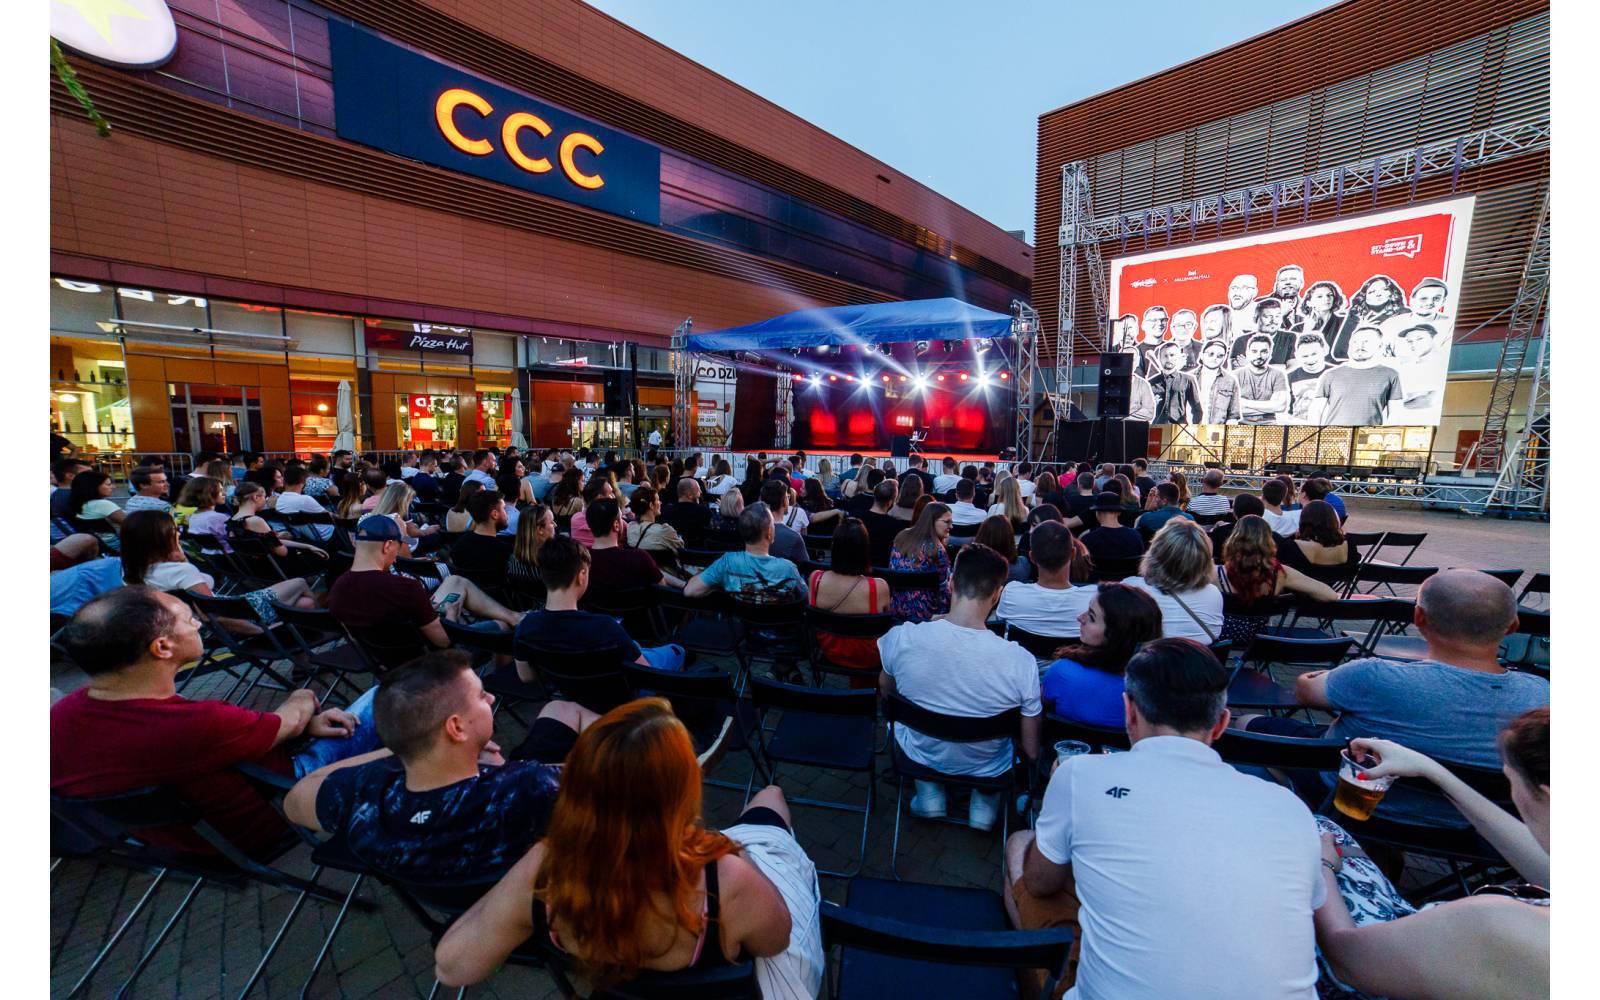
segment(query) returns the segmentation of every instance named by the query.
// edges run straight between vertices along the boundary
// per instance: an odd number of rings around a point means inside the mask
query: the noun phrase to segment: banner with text
[[[1159,424],[1435,425],[1439,423],[1474,202],[1469,196],[1347,219],[1115,259],[1110,264],[1110,350],[1135,354],[1135,374],[1130,417]]]

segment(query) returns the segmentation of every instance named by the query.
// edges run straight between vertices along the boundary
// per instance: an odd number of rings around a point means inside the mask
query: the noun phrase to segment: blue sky
[[[1040,113],[1148,75],[1303,16],[1327,4],[1302,0],[1231,0],[1213,3],[1158,0],[1088,3],[1081,0],[790,0],[586,0],[593,6],[904,172],[1005,229],[1027,229],[1032,238],[1037,117]]]

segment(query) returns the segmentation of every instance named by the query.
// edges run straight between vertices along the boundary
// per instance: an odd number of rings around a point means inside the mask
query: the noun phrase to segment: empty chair
[[[663,671],[637,664],[624,664],[623,675],[633,697],[657,696],[667,698],[672,705],[674,714],[686,725],[702,758],[702,766],[711,767],[712,759],[724,752],[743,752],[750,760],[750,779],[743,784],[707,779],[706,784],[744,791],[752,787],[756,776],[766,779],[766,772],[755,752],[756,714],[750,702],[739,698],[735,690],[734,677],[721,671],[685,672]]]
[[[323,698],[337,696],[344,685],[351,684],[349,674],[374,674],[382,667],[369,659],[331,612],[324,609],[304,609],[273,600],[273,609],[285,627],[278,630],[283,646],[297,661],[310,666],[314,672],[305,680],[308,687],[321,675],[330,674],[331,678]]]
[[[1407,565],[1427,536],[1427,532],[1409,533],[1389,531],[1385,533],[1384,538],[1372,551],[1372,557],[1376,559],[1382,550],[1390,548],[1406,549],[1405,553],[1398,561],[1398,565]]]
[[[1438,572],[1438,567],[1429,567],[1368,563],[1359,567],[1355,576],[1354,589],[1364,593],[1377,593],[1380,586],[1389,596],[1401,596],[1394,590],[1395,586],[1419,587],[1424,581]]]
[[[1345,532],[1346,542],[1355,545],[1360,563],[1368,562],[1384,542],[1387,533],[1382,531],[1365,533],[1351,532]]]
[[[544,686],[600,715],[630,700],[632,695],[622,671],[623,665],[632,659],[629,650],[618,648],[575,652],[536,645],[519,639],[515,643],[516,659],[530,665]]]
[[[1279,664],[1300,667],[1330,669],[1343,661],[1356,645],[1356,639],[1347,636],[1325,639],[1292,639],[1258,634],[1244,650],[1239,665],[1233,672],[1228,691],[1228,707],[1234,711],[1241,708],[1266,709],[1272,713],[1302,709],[1293,691],[1280,686],[1273,678],[1272,665]]]

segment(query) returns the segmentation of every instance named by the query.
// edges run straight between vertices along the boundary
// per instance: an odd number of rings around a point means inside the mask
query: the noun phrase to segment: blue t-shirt
[[[111,590],[120,588],[124,584],[120,557],[105,557],[50,573],[50,609],[52,615],[71,616],[92,599]]]
[[[1184,517],[1193,520],[1187,513],[1177,506],[1167,506],[1144,512],[1137,520],[1135,526],[1138,530],[1152,536],[1157,533],[1171,520],[1177,517]]]
[[[1522,712],[1549,705],[1549,682],[1532,674],[1516,671],[1492,674],[1468,670],[1431,660],[1399,662],[1373,658],[1346,663],[1326,675],[1327,700],[1342,714],[1329,728],[1327,736],[1344,740],[1362,737],[1386,738],[1437,759],[1487,768],[1499,768],[1502,762],[1497,739],[1501,730]],[[1406,788],[1394,788],[1382,800],[1377,812],[1388,819],[1465,827],[1465,822],[1445,798]]]
[[[615,617],[583,610],[555,611],[540,609],[528,613],[517,626],[514,640],[517,647],[530,644],[563,652],[582,652],[618,649],[624,652],[628,661],[636,660],[641,654],[639,647]]]
[[[398,759],[390,758],[329,772],[318,792],[315,809],[320,827],[341,837],[350,850],[378,871],[401,878],[449,879],[491,877],[505,872],[545,833],[559,790],[561,770],[556,766],[525,761],[479,766],[479,776],[421,793],[406,789],[404,769]]]
[[[1124,725],[1124,677],[1092,668],[1073,660],[1062,658],[1049,665],[1041,683],[1041,699],[1057,714],[1068,719],[1093,725],[1117,728]]]
[[[1346,516],[1346,509],[1343,500],[1336,494],[1330,493],[1323,499],[1332,506],[1342,521]]]
[[[786,559],[773,556],[757,556],[745,551],[726,552],[702,572],[701,578],[706,584],[751,603],[781,603],[804,600],[805,586],[796,564]]]

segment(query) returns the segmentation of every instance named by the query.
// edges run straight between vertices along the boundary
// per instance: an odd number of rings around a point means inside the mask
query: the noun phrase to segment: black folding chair
[[[660,632],[664,640],[682,646],[687,653],[697,657],[714,656],[732,659],[739,664],[738,688],[742,693],[748,668],[744,651],[745,626],[728,596],[718,591],[699,597],[687,597],[682,590],[657,585],[655,597]]]
[[[1534,573],[1518,596],[1518,604],[1527,604],[1530,597],[1539,597],[1548,598],[1551,592],[1550,587],[1550,573]]]
[[[656,613],[658,588],[654,586],[614,590],[601,590],[591,587],[580,602],[580,607],[588,611],[607,615],[621,620],[628,634],[641,643],[652,644],[660,639],[659,617]],[[671,589],[663,586],[659,589]]]
[[[1139,575],[1142,556],[1118,558],[1107,557],[1094,560],[1095,577],[1098,582],[1117,582],[1126,578]]]
[[[623,665],[631,661],[628,650],[618,647],[577,651],[558,649],[518,639],[514,643],[516,660],[531,665],[545,688],[594,712],[602,714],[631,700],[633,696],[623,672]]]
[[[203,659],[182,677],[177,685],[180,692],[198,678],[222,669],[236,678],[221,700],[233,701],[236,693],[241,702],[260,686],[288,691],[298,686],[291,679],[293,673],[283,673],[277,664],[291,659],[290,653],[278,639],[275,628],[266,626],[245,598],[201,595],[188,591],[172,591],[173,595],[184,601],[200,615],[211,638],[220,641],[222,650],[210,645]],[[255,624],[262,630],[256,634],[239,634],[226,626],[228,620]]]
[[[1369,563],[1359,567],[1356,573],[1352,592],[1364,584],[1370,585],[1362,593],[1375,594],[1381,585],[1389,596],[1402,597],[1394,588],[1398,586],[1417,588],[1430,577],[1438,572],[1438,567],[1430,567]],[[1415,599],[1414,590],[1408,599]]]
[[[967,788],[974,793],[998,793],[1000,799],[1001,841],[1003,845],[1009,833],[1010,794],[1015,784],[1015,742],[1013,746],[1013,766],[1001,774],[993,776],[949,774],[913,760],[901,748],[895,730],[901,727],[944,742],[969,743],[1005,738],[1018,739],[1021,715],[1020,707],[985,718],[947,715],[924,708],[898,693],[890,693],[882,702],[883,713],[890,726],[889,746],[891,774],[896,782],[895,828],[891,848],[890,871],[898,881],[897,856],[904,788],[907,779],[927,781]]]
[[[1268,634],[1286,638],[1338,638],[1348,636],[1357,640],[1356,653],[1363,656],[1372,655],[1379,640],[1399,628],[1413,621],[1415,602],[1398,598],[1352,598],[1329,602],[1316,601],[1301,597],[1295,604],[1293,625],[1268,630]],[[1338,624],[1366,622],[1368,626],[1364,633],[1338,629]],[[1305,621],[1316,621],[1315,627],[1298,624]]]
[[[453,645],[473,656],[484,688],[496,697],[494,715],[505,710],[525,728],[531,725],[518,710],[519,705],[527,703],[541,703],[549,700],[549,694],[537,674],[532,682],[524,682],[514,667],[515,647],[514,632],[509,630],[478,630],[441,618],[441,622]]]
[[[112,795],[79,797],[51,794],[51,812],[85,844],[93,844],[95,852],[123,864],[157,872],[157,878],[66,996],[77,996],[87,985],[169,873],[194,880],[188,892],[148,946],[116,995],[126,997],[204,885],[209,883],[233,887],[254,883],[298,893],[297,899],[238,996],[246,997],[253,989],[308,897],[340,905],[346,897],[318,883],[322,868],[316,868],[308,881],[268,864],[296,844],[297,838],[286,830],[282,846],[266,861],[255,859],[219,832],[171,787],[149,787]],[[154,846],[139,834],[156,828],[189,830],[215,850],[214,856]]]
[[[752,701],[758,717],[757,739],[772,782],[778,784],[777,764],[784,763],[867,775],[865,804],[791,797],[789,803],[862,814],[863,820],[856,864],[842,872],[819,870],[824,874],[850,878],[861,870],[875,797],[875,738],[878,696],[874,690],[830,690],[783,683],[752,674],[749,679]],[[775,724],[770,716],[779,715]]]
[[[728,594],[725,607],[743,623],[744,627],[740,644],[742,668],[747,672],[752,671],[756,660],[764,660],[772,665],[775,675],[780,664],[799,664],[811,660],[805,630],[806,603],[799,599],[780,603],[764,604],[742,601],[737,594]]]
[[[1390,547],[1407,549],[1405,555],[1399,560],[1398,565],[1407,565],[1427,536],[1427,532],[1411,533],[1390,531],[1385,533],[1384,537],[1380,543],[1374,547],[1369,558],[1376,558],[1382,550]]]
[[[840,614],[807,606],[804,615],[808,633],[813,681],[818,687],[822,686],[822,676],[829,673],[858,679],[868,676],[868,672],[859,668],[842,665],[829,659],[818,637],[823,634],[848,639],[879,639],[897,624],[897,619],[886,612],[875,614]],[[875,687],[877,674],[873,672],[872,676]]]
[[[369,660],[383,671],[404,665],[418,658],[433,648],[417,629],[411,625],[375,627],[359,627],[346,625],[347,630],[352,640]]]
[[[1365,533],[1345,532],[1345,540],[1356,547],[1359,563],[1364,564],[1371,560],[1376,552],[1384,543],[1387,533],[1383,531]]]
[[[1047,976],[1041,996],[1053,996],[1056,983],[1066,973],[1073,933],[1065,927],[1034,931],[1010,931],[1001,895],[990,890],[857,877],[850,884],[845,906],[824,900],[821,913],[824,945],[841,949],[829,995],[836,1000],[883,1000],[890,997],[959,997],[965,1000],[994,1000],[1017,997],[1017,970],[1044,969]]]
[[[1008,623],[1005,638],[1020,645],[1038,660],[1053,660],[1058,649],[1073,642],[1071,638],[1042,635],[1031,632],[1012,623]]]
[[[632,697],[656,696],[665,697],[672,703],[674,712],[693,734],[707,771],[724,752],[744,752],[750,759],[750,777],[744,784],[707,778],[704,784],[743,791],[748,795],[757,774],[766,780],[766,772],[755,752],[754,732],[758,724],[753,705],[736,694],[733,676],[719,671],[670,672],[635,664],[624,664],[623,674]]]
[[[283,646],[294,660],[312,668],[312,674],[306,678],[305,686],[310,687],[317,678],[324,674],[331,674],[332,678],[323,695],[324,699],[342,696],[338,693],[345,684],[355,685],[349,678],[354,674],[377,674],[382,667],[368,658],[339,621],[328,610],[299,608],[274,600],[273,609],[285,626],[277,632]],[[346,703],[354,699],[345,698]]]
[[[1228,727],[1213,744],[1213,749],[1229,765],[1336,773],[1341,765],[1341,752],[1348,745],[1347,741],[1335,739],[1310,739],[1251,732]]]
[[[1502,663],[1509,668],[1533,673],[1549,680],[1548,662],[1542,663],[1535,657],[1535,651],[1542,651],[1548,659],[1550,635],[1550,612],[1518,608],[1518,627],[1502,649]]]
[[[1480,571],[1495,578],[1514,590],[1524,571],[1520,569],[1481,569]]]
[[[1243,651],[1239,664],[1232,673],[1227,694],[1229,709],[1265,709],[1270,713],[1304,711],[1292,689],[1286,689],[1277,683],[1271,670],[1275,664],[1330,669],[1344,660],[1356,645],[1356,639],[1347,636],[1325,639],[1293,639],[1257,634]]]

